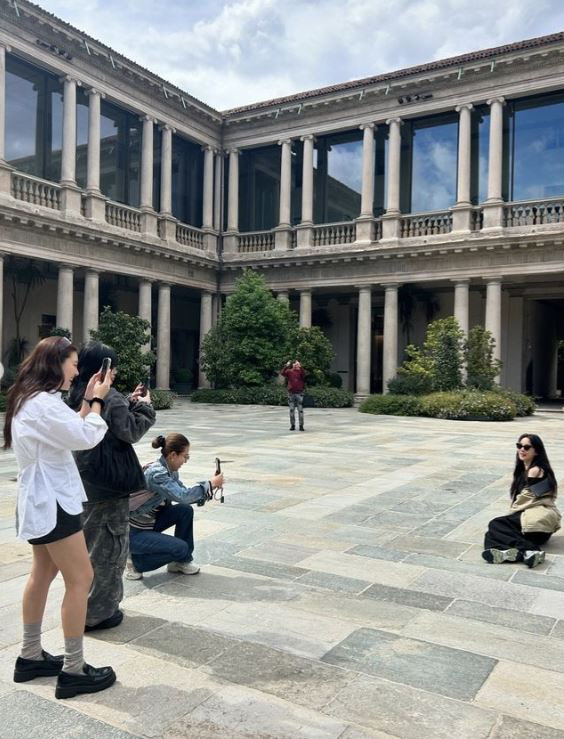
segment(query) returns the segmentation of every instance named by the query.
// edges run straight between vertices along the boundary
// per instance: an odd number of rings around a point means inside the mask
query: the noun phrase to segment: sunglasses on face
[[[528,450],[532,449],[532,445],[526,444],[522,444],[519,442],[516,443],[516,448],[519,450],[530,451]]]

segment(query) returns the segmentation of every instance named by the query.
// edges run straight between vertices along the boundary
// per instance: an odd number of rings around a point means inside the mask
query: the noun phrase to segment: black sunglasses
[[[516,443],[516,448],[519,450],[523,449],[525,451],[529,451],[532,447],[533,449],[532,445],[526,444],[522,444],[519,442]]]

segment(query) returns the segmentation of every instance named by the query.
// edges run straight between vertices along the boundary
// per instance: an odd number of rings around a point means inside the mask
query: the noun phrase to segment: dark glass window
[[[162,136],[161,130],[156,124],[153,127],[153,207],[155,211],[160,212],[161,173]]]
[[[7,55],[6,66],[6,126],[5,130],[6,156],[8,163],[18,170],[47,180],[56,181],[60,180],[62,136],[62,111],[63,89],[62,84],[57,77],[11,55]]]
[[[100,184],[102,192],[111,200],[133,206],[139,206],[140,188],[141,148],[142,124],[138,116],[115,106],[103,100],[101,106],[101,141]]]
[[[243,232],[252,231],[269,230],[277,226],[279,222],[279,211],[281,146],[275,145],[243,150],[239,156],[239,230]]]
[[[402,211],[415,213],[445,210],[456,203],[458,130],[458,117],[455,113],[411,121],[406,121],[402,129],[402,195],[401,199]]]
[[[490,112],[488,106],[479,106],[472,111],[471,126],[471,203],[477,204],[487,200],[488,192],[489,148],[490,120]]]
[[[510,196],[512,200],[521,200],[556,197],[564,194],[564,93],[513,101],[508,106],[508,115],[510,155],[510,177],[511,181]]]
[[[76,152],[76,180],[79,187],[85,188],[87,179],[87,162],[88,140],[88,120],[89,98],[81,88],[77,88],[77,115],[76,124],[77,139]]]
[[[386,171],[386,167],[388,151],[388,132],[386,128],[382,127],[378,127],[375,133],[375,169],[373,215],[378,216],[384,214],[387,194]]]
[[[354,220],[360,213],[362,181],[362,131],[354,131],[317,137],[315,147],[316,156],[314,160],[314,223],[330,223]]]
[[[202,227],[203,191],[203,161],[204,155],[201,146],[173,133],[172,140],[172,212],[174,216],[184,223],[197,227]]]

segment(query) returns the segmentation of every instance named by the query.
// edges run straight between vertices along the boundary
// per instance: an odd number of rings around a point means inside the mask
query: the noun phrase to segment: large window
[[[281,147],[276,145],[261,147],[241,151],[239,161],[239,230],[243,232],[263,230],[269,230],[277,226],[279,222],[279,211]]]
[[[81,88],[78,88],[76,95],[77,104],[76,115],[76,133],[77,137],[76,148],[76,180],[79,187],[85,188],[87,180],[88,137],[89,98]]]
[[[378,127],[375,133],[375,168],[374,191],[373,214],[378,217],[383,214],[385,210],[387,192],[386,171],[386,167],[388,148],[388,130],[382,127]]]
[[[509,145],[510,151],[509,176],[511,185],[509,194],[512,200],[521,200],[556,197],[564,195],[564,93],[550,95],[511,102],[508,107]]]
[[[486,201],[488,195],[489,140],[490,126],[490,117],[489,108],[485,106],[479,106],[472,111],[471,126],[471,203],[476,204]]]
[[[355,131],[321,136],[316,139],[314,162],[314,223],[327,223],[349,221],[358,217],[360,213],[362,182],[362,131]]]
[[[203,159],[204,155],[201,146],[194,143],[173,133],[172,142],[172,215],[184,223],[200,228],[202,225],[203,191]]]
[[[101,142],[100,185],[102,193],[112,200],[133,206],[139,206],[140,190],[141,148],[142,126],[139,116],[119,108],[102,100],[101,107]]]
[[[414,213],[444,210],[455,204],[456,200],[458,129],[458,117],[455,113],[406,122],[402,128],[402,156],[401,211]]]
[[[35,176],[53,181],[60,180],[62,137],[62,84],[56,77],[8,54],[6,62],[6,121],[5,125],[6,161],[18,170]]]

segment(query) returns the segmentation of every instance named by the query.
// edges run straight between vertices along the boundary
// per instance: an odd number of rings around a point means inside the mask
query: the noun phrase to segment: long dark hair
[[[103,358],[108,357],[112,360],[112,368],[116,367],[118,362],[116,352],[109,346],[97,341],[90,341],[81,348],[78,359],[78,366],[79,374],[71,387],[67,401],[70,407],[77,411],[80,408],[87,385],[93,375],[101,369]]]
[[[66,359],[77,350],[67,337],[53,336],[41,340],[35,347],[31,353],[21,364],[14,383],[8,391],[7,396],[5,421],[4,426],[4,449],[10,448],[12,444],[11,422],[25,401],[44,391],[48,392],[59,390],[64,382],[64,377],[62,366]]]
[[[541,469],[544,473],[543,478],[548,478],[555,495],[557,491],[557,482],[551,466],[543,443],[540,437],[536,434],[524,433],[519,436],[518,442],[527,437],[536,453],[532,465]],[[527,474],[524,463],[520,459],[517,451],[516,460],[510,492],[513,501],[525,486],[527,479]]]

